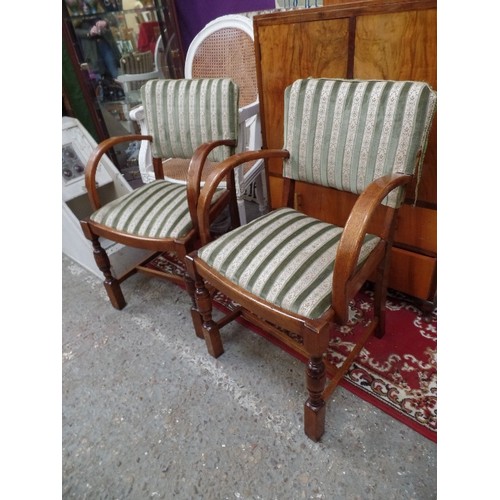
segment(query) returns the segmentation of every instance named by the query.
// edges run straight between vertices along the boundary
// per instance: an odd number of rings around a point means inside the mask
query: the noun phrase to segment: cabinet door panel
[[[356,22],[355,50],[354,61],[354,78],[367,79],[386,79],[427,81],[435,90],[437,86],[437,9],[427,9],[402,12],[358,16]],[[428,146],[421,177],[416,191],[417,178],[408,189],[408,197],[413,199],[417,191],[418,201],[433,207],[437,204],[436,169],[437,157],[436,119],[428,141]]]
[[[436,258],[431,257],[411,252],[398,248],[393,248],[391,255],[391,262],[389,271],[388,286],[394,289],[421,299],[433,301],[436,290],[436,266],[437,262]]]
[[[418,249],[423,253],[433,256],[437,254],[437,210],[404,204],[401,208],[398,215],[398,222],[395,235],[395,244],[411,248]]]
[[[367,15],[359,16],[356,21],[355,53],[354,62],[354,77],[362,79],[368,78],[416,80],[425,81],[436,89],[437,28],[436,9],[431,9],[387,14]]]
[[[256,36],[256,43],[259,63],[261,98],[261,112],[265,119],[262,124],[264,148],[280,148],[283,144],[283,113],[284,89],[297,79],[307,76],[316,77],[345,77],[347,72],[348,50],[348,19],[338,19],[336,20],[317,20],[305,23],[291,23],[260,26]],[[269,161],[270,174],[281,175],[281,162]]]

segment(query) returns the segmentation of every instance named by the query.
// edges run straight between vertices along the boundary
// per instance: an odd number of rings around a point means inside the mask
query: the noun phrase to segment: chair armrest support
[[[255,102],[239,108],[239,123],[245,122],[247,119],[252,117],[259,113],[259,101],[255,101]]]
[[[332,298],[335,310],[340,316],[347,315],[348,298],[346,294],[347,290],[346,285],[354,274],[363,241],[367,233],[368,226],[377,208],[388,194],[396,188],[408,184],[413,176],[402,174],[392,174],[376,179],[363,191],[356,201],[345,225],[339,244],[333,271],[332,286]],[[392,210],[393,218],[396,211]]]
[[[117,81],[121,83],[125,83],[144,80],[148,80],[153,79],[160,78],[160,72],[155,70],[155,71],[144,73],[133,73],[118,75],[116,78]]]
[[[85,184],[89,198],[90,204],[94,211],[100,208],[101,204],[97,189],[96,182],[95,183],[97,169],[102,156],[114,146],[120,143],[146,140],[153,141],[152,136],[146,135],[127,135],[108,138],[100,143],[93,151],[85,167],[84,173],[85,177]]]
[[[198,147],[195,151],[189,163],[187,175],[187,196],[189,209],[192,221],[195,226],[197,225],[197,208],[200,191],[200,186],[203,168],[211,151],[217,147],[222,146],[227,146],[234,147],[238,144],[236,140],[230,140],[219,140],[206,142]]]
[[[201,241],[203,246],[210,241],[210,222],[209,217],[211,202],[213,196],[219,183],[227,176],[229,172],[244,163],[259,159],[276,158],[280,158],[285,159],[289,157],[289,151],[282,149],[268,149],[256,151],[247,151],[233,155],[219,164],[210,172],[200,193],[198,201],[197,212],[197,218]]]
[[[131,109],[129,113],[130,118],[135,121],[138,122],[145,119],[144,105],[138,105]]]

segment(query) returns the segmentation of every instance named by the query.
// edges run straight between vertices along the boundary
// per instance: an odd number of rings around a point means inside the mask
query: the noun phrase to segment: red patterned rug
[[[385,336],[381,339],[371,337],[344,377],[340,385],[433,441],[437,442],[437,376],[436,355],[437,333],[437,311],[425,318],[422,312],[404,295],[390,290],[386,305],[387,316]],[[359,325],[365,324],[373,314],[373,293],[368,290],[362,290],[351,305],[351,316],[348,325],[332,329],[329,349],[327,353],[327,361],[331,366],[340,365],[349,352],[360,329]],[[164,254],[151,262],[150,266],[182,274],[182,263],[172,256]],[[244,324],[305,363],[305,358],[293,351],[283,343],[247,322],[240,320]],[[236,305],[222,294],[216,294],[215,301],[221,309],[233,309]]]

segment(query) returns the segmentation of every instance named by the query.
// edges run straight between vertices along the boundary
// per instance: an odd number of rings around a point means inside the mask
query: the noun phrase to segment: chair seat
[[[192,223],[188,207],[185,185],[174,184],[164,180],[157,180],[140,187],[131,192],[111,202],[94,212],[90,217],[90,221],[136,236],[151,238],[178,238],[187,234],[192,228]],[[214,197],[215,202],[223,191],[217,191]]]
[[[213,241],[198,251],[198,257],[235,284],[270,303],[289,311],[311,319],[318,319],[330,308],[332,299],[332,279],[333,265],[343,229],[308,216],[289,208],[281,208],[263,216]],[[380,240],[377,236],[368,234],[365,238],[357,265],[363,263]]]

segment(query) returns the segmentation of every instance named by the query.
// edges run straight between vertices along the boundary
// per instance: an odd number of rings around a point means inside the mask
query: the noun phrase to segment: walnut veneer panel
[[[398,223],[395,235],[395,245],[403,247],[415,249],[421,253],[435,257],[437,254],[437,210],[405,204],[401,208],[398,215]]]
[[[397,248],[393,248],[391,256],[391,266],[389,272],[388,282],[390,287],[423,300],[434,300],[437,261],[438,259]]]
[[[363,79],[367,78],[420,80],[428,83],[436,89],[437,28],[436,9],[429,9],[395,13],[358,16],[356,22],[355,50],[354,63],[354,77]]]
[[[385,14],[363,15],[357,17],[356,22],[354,65],[353,78],[364,79],[413,80],[426,82],[437,90],[437,9],[427,9]],[[436,155],[437,143],[435,122],[429,141],[418,192],[418,202],[433,205],[437,204],[436,177]],[[409,197],[413,197],[416,180],[408,190]]]
[[[331,20],[300,23],[302,22],[263,26],[259,30],[259,52],[260,68],[266,68],[259,74],[261,86],[265,91],[261,97],[262,108],[266,110],[265,120],[262,125],[265,144],[270,148],[280,148],[283,144],[284,89],[296,80],[304,76],[323,77],[334,75],[345,77],[347,70],[348,33],[348,19]],[[280,176],[282,168],[280,161],[271,161],[268,165],[270,173]]]

